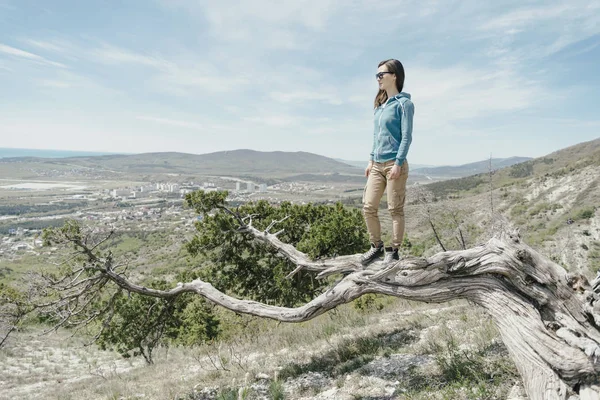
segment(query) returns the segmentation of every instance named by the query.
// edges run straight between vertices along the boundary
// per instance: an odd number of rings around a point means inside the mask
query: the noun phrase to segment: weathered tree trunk
[[[505,233],[478,247],[460,251],[446,251],[427,258],[406,258],[387,266],[377,261],[364,270],[357,255],[338,257],[334,259],[313,261],[290,245],[281,242],[274,234],[244,225],[241,230],[274,247],[298,266],[289,276],[303,269],[319,272],[318,277],[341,273],[347,275],[324,293],[302,307],[292,308],[272,306],[252,301],[236,299],[217,290],[211,284],[198,280],[181,284],[166,292],[136,285],[113,271],[110,260],[95,260],[104,278],[115,282],[124,289],[146,295],[165,298],[173,297],[185,292],[194,292],[230,310],[287,322],[299,322],[311,319],[341,304],[349,302],[367,293],[382,293],[410,300],[437,303],[458,299],[466,299],[483,307],[492,317],[522,377],[527,394],[531,400],[550,400],[567,399],[570,393],[579,393],[570,399],[600,400],[600,388],[598,383],[600,372],[600,283],[598,278],[591,286],[584,276],[569,274],[562,268],[521,242],[517,234]]]

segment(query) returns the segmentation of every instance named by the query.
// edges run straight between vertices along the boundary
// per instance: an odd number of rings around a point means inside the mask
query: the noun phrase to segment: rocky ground
[[[38,332],[21,333],[13,338],[11,344],[1,353],[0,382],[0,399],[179,399],[183,400],[264,399],[340,399],[344,400],[369,399],[506,399],[519,378],[490,320],[471,305],[460,303],[440,306],[417,304],[395,300],[387,301],[382,310],[368,313],[358,312],[349,304],[332,316],[325,315],[303,324],[271,325],[258,336],[245,341],[225,342],[194,349],[163,349],[156,356],[156,364],[148,367],[139,360],[125,360],[110,352],[103,352],[68,338],[63,332],[55,336],[31,337]]]

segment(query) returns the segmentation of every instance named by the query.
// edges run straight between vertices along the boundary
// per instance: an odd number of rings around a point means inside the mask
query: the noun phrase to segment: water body
[[[27,157],[52,158],[84,157],[117,154],[122,154],[124,153],[97,152],[78,151],[60,150],[34,149],[11,148],[0,148],[0,158]]]
[[[5,189],[28,190],[49,190],[54,189],[77,190],[82,190],[86,189],[86,186],[66,184],[62,183],[54,183],[32,182],[27,182],[25,183],[18,183],[7,185],[0,186],[0,189]]]

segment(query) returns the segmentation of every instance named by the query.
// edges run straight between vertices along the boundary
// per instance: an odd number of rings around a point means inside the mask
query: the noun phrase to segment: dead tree
[[[466,250],[441,252],[428,258],[405,258],[389,266],[377,261],[364,270],[357,255],[342,256],[331,259],[312,260],[293,246],[279,241],[277,233],[269,232],[279,221],[275,221],[264,231],[258,230],[237,215],[240,232],[252,235],[254,239],[274,247],[297,266],[290,277],[302,270],[316,272],[318,279],[340,273],[344,277],[322,294],[303,306],[295,308],[280,307],[232,297],[201,280],[181,283],[169,290],[159,290],[138,285],[119,272],[111,257],[100,258],[75,230],[68,239],[86,258],[77,277],[69,280],[72,295],[66,296],[71,312],[78,313],[78,304],[86,304],[78,296],[88,292],[91,285],[103,285],[112,281],[124,290],[158,298],[171,299],[184,293],[195,293],[230,310],[285,322],[299,322],[306,321],[368,293],[381,293],[409,300],[438,303],[459,299],[466,299],[484,308],[494,320],[504,342],[522,377],[527,395],[534,400],[556,400],[561,399],[600,400],[600,278],[590,284],[584,276],[570,274],[561,267],[522,242],[517,232],[503,232],[486,243]]]

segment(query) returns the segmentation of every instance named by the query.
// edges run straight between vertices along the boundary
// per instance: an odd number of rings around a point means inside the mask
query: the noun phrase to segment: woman
[[[369,163],[364,174],[368,178],[363,197],[363,211],[371,243],[371,249],[361,256],[361,263],[365,266],[377,258],[384,254],[384,244],[381,238],[381,228],[378,216],[379,203],[386,188],[388,208],[392,218],[392,245],[385,248],[384,264],[399,260],[398,250],[402,243],[405,229],[404,208],[406,185],[409,169],[406,158],[412,139],[412,132],[414,109],[410,94],[402,92],[405,76],[403,65],[397,60],[391,59],[380,62],[376,76],[380,88],[374,100],[374,139]]]

